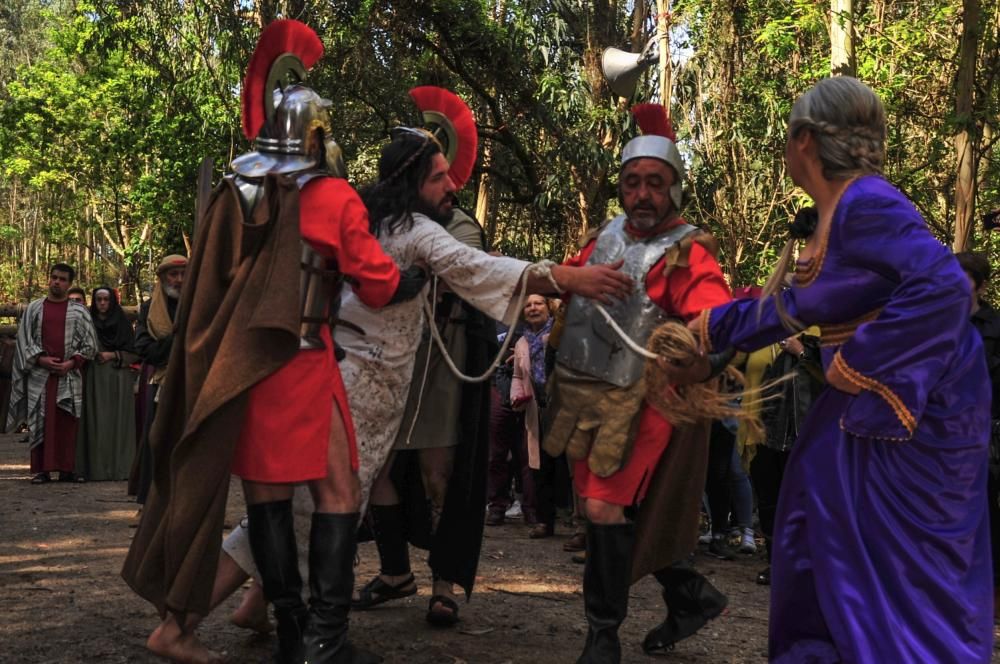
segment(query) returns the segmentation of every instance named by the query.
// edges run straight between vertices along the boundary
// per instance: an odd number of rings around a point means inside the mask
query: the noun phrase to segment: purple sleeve
[[[707,311],[703,313],[702,323],[705,328],[702,333],[702,338],[710,340],[707,346],[710,351],[720,351],[733,346],[739,351],[751,352],[770,345],[788,337],[793,333],[780,322],[774,297],[781,297],[787,314],[798,319],[798,313],[795,300],[797,293],[795,289],[788,289],[777,295],[764,300],[750,299],[736,300]]]

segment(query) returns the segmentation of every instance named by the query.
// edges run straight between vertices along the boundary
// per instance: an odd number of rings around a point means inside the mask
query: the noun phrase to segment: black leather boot
[[[350,607],[354,581],[354,559],[356,551],[356,533],[359,517],[357,513],[346,514],[314,513],[311,525],[309,559],[309,583],[311,593],[308,624],[304,637],[304,663],[309,664],[377,664],[381,658],[353,646],[347,639]]]
[[[248,505],[248,535],[255,563],[261,576],[262,586],[265,597],[274,607],[278,645],[275,657],[276,664],[302,664],[302,637],[308,615],[307,609],[302,599],[302,581],[298,567],[298,556],[293,521],[292,500]]]
[[[618,629],[627,614],[629,589],[631,584],[631,562],[634,537],[634,525],[630,523],[609,525],[588,524],[586,541],[587,549],[583,586],[585,611],[588,624],[588,631],[585,649],[576,664],[619,664],[621,660],[621,650]]]
[[[682,561],[653,574],[663,587],[663,597],[667,607],[667,618],[645,636],[642,647],[646,654],[655,654],[672,650],[677,642],[694,634],[710,620],[720,615],[728,604],[728,599],[703,576],[691,567],[689,563]]]

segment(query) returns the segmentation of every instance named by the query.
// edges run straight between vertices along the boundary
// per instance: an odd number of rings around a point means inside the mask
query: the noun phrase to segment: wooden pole
[[[671,118],[671,97],[672,83],[671,78],[672,74],[671,67],[669,39],[670,11],[670,0],[657,0],[657,32],[659,57],[658,68],[660,87],[660,102],[666,110],[667,116]]]

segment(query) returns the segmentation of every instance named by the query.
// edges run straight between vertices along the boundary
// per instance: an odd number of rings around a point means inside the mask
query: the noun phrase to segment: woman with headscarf
[[[84,403],[77,447],[76,471],[78,475],[90,480],[122,480],[128,478],[135,450],[134,374],[129,366],[139,358],[135,352],[132,326],[119,303],[115,291],[106,285],[92,291],[90,310],[98,341],[98,352],[94,361],[87,367],[84,380]]]
[[[790,240],[760,301],[739,300],[706,311],[694,322],[706,351],[731,347],[750,352],[818,323],[826,385],[801,428],[788,459],[775,517],[768,655],[773,662],[989,663],[993,636],[989,530],[986,493],[990,414],[989,380],[981,340],[969,322],[972,290],[954,255],[933,236],[913,204],[881,175],[885,155],[886,123],[883,105],[873,91],[854,78],[838,76],[822,80],[795,102],[789,120],[785,157],[790,178],[816,202],[819,223],[795,261],[793,287],[779,290],[797,244]],[[698,375],[707,375],[706,361],[695,359]]]

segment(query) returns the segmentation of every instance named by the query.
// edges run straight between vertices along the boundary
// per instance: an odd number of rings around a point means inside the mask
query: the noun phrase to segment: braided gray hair
[[[837,76],[821,80],[797,99],[791,111],[788,130],[790,137],[794,137],[804,130],[811,130],[816,140],[824,177],[830,180],[843,179],[874,173],[881,173],[885,156],[886,123],[884,108],[879,97],[866,85],[853,77]]]

